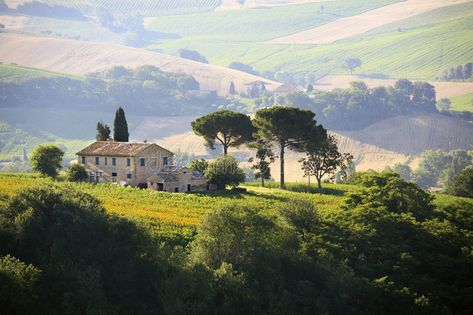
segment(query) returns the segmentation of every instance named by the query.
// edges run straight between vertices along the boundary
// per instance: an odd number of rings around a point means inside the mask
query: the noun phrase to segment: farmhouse
[[[257,97],[261,96],[262,92],[266,90],[266,85],[270,85],[270,83],[262,81],[254,81],[252,82],[246,83],[244,86],[244,93],[249,96],[253,98],[257,98]]]
[[[193,172],[186,168],[180,168],[173,166],[173,153],[170,151],[154,143],[140,143],[105,141],[97,141],[76,153],[78,157],[78,162],[84,165],[89,175],[89,181],[97,183],[106,182],[112,182],[127,185],[142,187],[147,187],[151,189],[172,192],[183,192],[208,190],[212,188],[200,173]]]

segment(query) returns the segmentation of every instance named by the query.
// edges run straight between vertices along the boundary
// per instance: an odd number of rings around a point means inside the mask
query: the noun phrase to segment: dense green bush
[[[82,314],[87,313],[120,314],[389,314],[469,314],[472,308],[473,280],[473,225],[471,203],[457,197],[456,202],[440,203],[434,209],[431,196],[413,184],[405,182],[395,173],[366,173],[360,177],[360,189],[347,194],[344,209],[317,209],[307,194],[293,195],[260,195],[269,207],[256,203],[231,203],[214,210],[206,216],[192,242],[186,247],[177,246],[165,238],[158,238],[160,226],[140,225],[128,219],[107,215],[96,199],[73,188],[86,186],[68,184],[41,186],[19,192],[15,196],[3,199],[0,208],[0,303],[6,313]],[[211,194],[194,198],[217,198]]]
[[[209,183],[216,185],[218,189],[224,189],[228,186],[236,187],[245,180],[245,175],[242,169],[238,167],[238,163],[234,157],[226,155],[228,156],[218,157],[214,162],[210,163],[205,171],[205,175]]]
[[[38,145],[34,150],[31,155],[31,164],[33,171],[39,172],[41,174],[46,176],[55,177],[59,174],[59,171],[62,167],[62,160],[64,153],[58,146],[54,145]]]
[[[449,193],[457,196],[473,198],[473,166],[470,166],[458,174],[455,178],[452,184],[449,188]]]
[[[84,165],[80,164],[75,164],[71,166],[70,166],[67,173],[67,180],[77,182],[82,182],[87,180],[88,179],[88,175]]]

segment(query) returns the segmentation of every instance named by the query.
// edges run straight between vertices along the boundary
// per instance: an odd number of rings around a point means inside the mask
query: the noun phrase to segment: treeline
[[[435,87],[426,82],[413,82],[403,79],[396,82],[394,86],[370,88],[363,82],[352,82],[349,89],[336,89],[330,92],[319,91],[306,93],[302,92],[295,92],[275,101],[279,103],[293,105],[302,108],[306,108],[315,112],[320,122],[327,128],[333,130],[353,130],[360,129],[382,120],[400,115],[406,115],[414,113],[437,113]]]
[[[473,63],[470,62],[463,65],[458,65],[457,67],[453,67],[449,69],[444,70],[441,76],[440,77],[441,80],[448,81],[462,81],[471,79],[473,75]]]
[[[1,106],[6,107],[20,106],[41,107],[58,107],[62,108],[99,110],[114,107],[118,104],[126,105],[129,111],[134,114],[147,114],[172,115],[205,113],[212,110],[212,103],[216,107],[219,99],[215,93],[199,92],[199,83],[191,76],[180,73],[170,73],[164,72],[153,66],[141,66],[135,69],[128,69],[121,66],[116,66],[102,72],[89,75],[84,79],[78,79],[70,77],[42,77],[29,79],[20,83],[0,82],[0,94]]]
[[[83,14],[81,10],[76,9],[68,7],[57,5],[50,5],[46,3],[35,1],[29,2],[22,3],[17,6],[16,11],[23,14],[35,16],[48,17],[58,19],[64,19],[85,20],[86,18]]]
[[[446,192],[452,186],[457,176],[466,169],[473,167],[473,151],[459,150],[455,150],[448,152],[437,150],[427,150],[420,157],[418,168],[414,172],[407,164],[398,164],[394,166],[392,170],[398,172],[406,181],[413,181],[422,188],[437,187],[442,187]]]
[[[359,191],[349,193],[342,203],[341,209],[318,211],[312,203],[291,197],[267,213],[250,204],[246,206],[230,204],[215,210],[206,217],[190,243],[180,244],[159,234],[160,228],[106,214],[99,201],[69,185],[51,185],[28,189],[4,200],[0,206],[0,303],[5,314],[306,314],[468,314],[473,307],[471,298],[473,273],[471,203],[458,200],[447,206],[433,206],[433,197],[392,173],[374,174],[361,176]]]

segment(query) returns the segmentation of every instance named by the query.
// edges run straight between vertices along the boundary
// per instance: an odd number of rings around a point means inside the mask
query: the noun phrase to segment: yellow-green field
[[[140,219],[150,219],[165,225],[194,227],[199,225],[204,215],[216,208],[229,203],[239,203],[256,207],[265,211],[271,211],[277,204],[298,198],[312,201],[321,212],[339,209],[342,203],[342,195],[348,189],[355,189],[355,186],[348,186],[326,185],[331,193],[326,195],[302,193],[250,186],[242,186],[247,188],[247,192],[226,191],[201,194],[195,193],[189,194],[158,192],[128,187],[123,187],[111,184],[72,183],[71,185],[98,198],[108,212],[122,216]],[[0,174],[0,195],[13,195],[20,190],[43,185],[67,185],[64,183],[55,183],[49,179],[44,178],[31,174]]]
[[[329,214],[339,210],[343,202],[343,196],[345,192],[355,190],[357,186],[347,185],[324,184],[325,194],[298,192],[305,190],[305,185],[300,183],[289,183],[287,188],[296,191],[287,191],[274,188],[265,188],[257,187],[255,183],[241,186],[247,189],[247,192],[230,191],[206,193],[201,194],[197,193],[188,194],[159,192],[128,187],[123,187],[111,184],[66,183],[58,182],[32,174],[5,173],[0,175],[0,195],[6,195],[11,196],[20,190],[45,185],[69,185],[94,196],[102,202],[105,209],[110,213],[134,219],[142,220],[163,226],[195,229],[200,223],[203,217],[212,210],[229,203],[238,203],[257,208],[270,212],[274,210],[278,204],[297,199],[303,199],[312,202],[321,214]],[[461,199],[473,204],[473,200],[437,194],[435,204],[443,206]],[[276,187],[278,183],[266,183],[272,187]]]

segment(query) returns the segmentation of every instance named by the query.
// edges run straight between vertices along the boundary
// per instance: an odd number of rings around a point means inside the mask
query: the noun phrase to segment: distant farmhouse
[[[256,98],[260,97],[263,92],[263,91],[267,90],[266,86],[272,84],[267,82],[261,81],[255,81],[244,84],[244,93],[252,98]]]
[[[213,185],[209,185],[205,177],[201,174],[190,170],[186,168],[180,168],[173,166],[173,153],[154,143],[138,143],[107,141],[97,141],[78,152],[77,151],[78,162],[84,165],[89,175],[89,181],[97,183],[107,182],[118,183],[124,185],[129,185],[161,191],[176,192],[184,192],[214,190]]]

